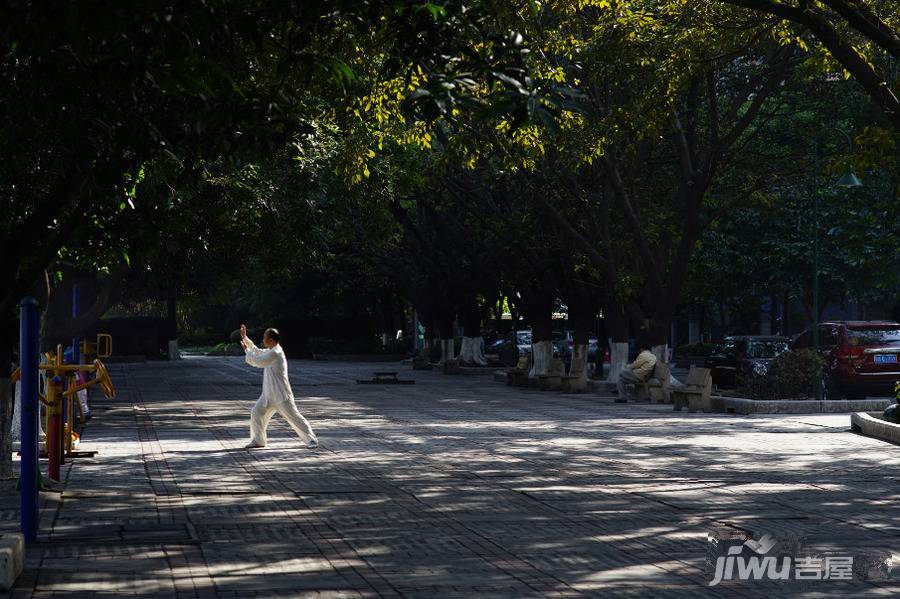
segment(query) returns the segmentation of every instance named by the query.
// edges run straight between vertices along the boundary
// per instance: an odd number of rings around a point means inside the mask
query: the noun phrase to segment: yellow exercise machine
[[[86,340],[82,340],[80,350],[81,356],[88,360],[92,358],[109,358],[112,354],[112,335],[104,333],[97,333],[96,342],[90,342]]]
[[[56,355],[46,353],[47,363],[38,365],[40,369],[47,371],[49,381],[45,395],[39,395],[39,400],[46,405],[47,454],[49,462],[48,473],[50,478],[55,481],[60,481],[60,466],[64,461],[64,454],[71,454],[73,449],[74,421],[74,405],[79,403],[72,399],[77,392],[97,384],[108,399],[115,398],[115,389],[106,367],[98,358],[91,364],[68,365],[63,363],[62,345],[58,345]],[[96,377],[83,383],[77,384],[76,372],[94,372]],[[11,378],[15,383],[20,377],[20,372],[17,368],[12,374]],[[67,388],[63,390],[63,376],[68,378]],[[63,427],[63,410],[67,411],[67,421]]]

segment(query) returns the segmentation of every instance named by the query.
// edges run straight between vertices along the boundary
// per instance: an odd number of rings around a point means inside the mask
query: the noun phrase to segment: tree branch
[[[900,58],[900,36],[872,12],[870,8],[862,2],[854,2],[852,6],[844,0],[820,0],[846,20],[848,24],[869,39],[875,44],[883,48],[895,58]]]

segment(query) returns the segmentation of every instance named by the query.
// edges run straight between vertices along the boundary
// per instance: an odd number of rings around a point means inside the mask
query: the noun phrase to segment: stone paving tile
[[[868,583],[816,582],[786,585],[779,582],[728,582],[709,588],[706,570],[707,535],[718,526],[739,534],[768,533],[801,536],[812,555],[900,556],[900,448],[849,433],[846,415],[751,416],[673,413],[670,406],[613,403],[609,396],[552,394],[511,388],[480,376],[446,377],[437,372],[404,372],[417,383],[406,387],[364,387],[353,383],[388,365],[290,362],[292,381],[299,406],[320,436],[320,450],[304,450],[283,420],[273,419],[268,449],[245,451],[249,410],[260,389],[261,373],[233,357],[110,366],[120,396],[114,402],[96,398],[81,449],[99,452],[64,466],[64,485],[43,495],[40,542],[28,548],[25,571],[12,597],[577,597],[737,597],[898,596],[900,578]],[[0,497],[0,531],[17,529],[16,498]]]

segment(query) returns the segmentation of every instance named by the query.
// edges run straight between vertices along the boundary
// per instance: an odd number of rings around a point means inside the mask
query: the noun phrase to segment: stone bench
[[[699,411],[706,412],[713,412],[711,400],[712,379],[710,368],[691,367],[685,385],[671,391],[674,411],[681,411],[682,407],[687,407],[689,412]]]
[[[517,386],[523,386],[527,384],[527,382],[529,371],[529,359],[527,356],[523,356],[518,359],[516,367],[512,368],[506,369],[506,380],[508,385]]]
[[[5,591],[11,590],[16,580],[23,570],[25,549],[24,536],[19,533],[5,533],[0,536],[0,590]]]
[[[562,379],[565,375],[565,366],[562,360],[557,359],[553,359],[550,363],[547,373],[542,375],[537,376],[540,389],[545,390],[558,390],[562,388]]]
[[[648,400],[652,403],[671,403],[671,390],[670,383],[671,369],[670,365],[658,360],[652,374],[646,381],[634,384],[635,388],[635,395],[640,399],[644,399]]]

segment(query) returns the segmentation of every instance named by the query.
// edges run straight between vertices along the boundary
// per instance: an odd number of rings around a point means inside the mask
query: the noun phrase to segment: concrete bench
[[[520,386],[526,385],[529,372],[529,360],[528,356],[523,356],[518,359],[516,367],[512,368],[506,369],[507,381],[507,385]]]
[[[413,370],[431,370],[432,366],[427,351],[423,351],[415,356],[412,363],[413,367]]]
[[[682,407],[687,407],[689,412],[712,412],[711,398],[712,380],[710,369],[691,366],[685,385],[680,388],[673,389],[671,393],[675,411],[681,411]]]
[[[16,580],[23,570],[25,549],[24,536],[19,533],[5,533],[0,536],[0,591],[7,591],[11,590]]]
[[[559,390],[562,386],[562,379],[565,374],[565,366],[563,361],[558,359],[552,359],[548,368],[548,372],[543,375],[538,375],[538,380],[540,389],[545,390]]]
[[[445,360],[442,365],[442,370],[444,374],[462,374],[462,362],[458,359],[454,359],[450,360]]]
[[[398,372],[388,371],[384,371],[380,372],[375,372],[373,378],[369,380],[357,380],[357,384],[414,384],[415,380],[402,380],[398,379]]]
[[[635,394],[638,399],[644,399],[648,400],[652,403],[671,403],[671,391],[670,384],[671,366],[661,361],[657,361],[654,370],[646,381],[634,384],[635,390]]]

